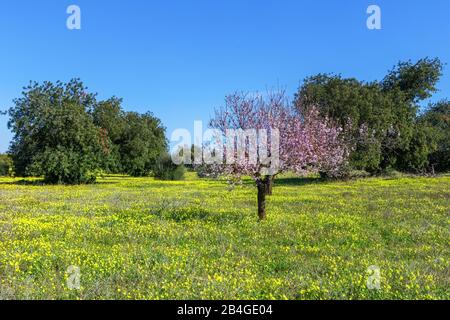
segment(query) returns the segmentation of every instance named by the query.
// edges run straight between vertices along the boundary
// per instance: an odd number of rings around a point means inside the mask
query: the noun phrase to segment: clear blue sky
[[[192,131],[194,119],[208,121],[214,107],[221,105],[225,95],[236,90],[263,91],[268,87],[283,86],[293,95],[303,77],[321,72],[333,72],[366,80],[380,79],[399,60],[438,56],[445,62],[450,64],[450,0],[415,1],[411,0],[341,0],[191,0],[175,1],[131,0],[127,1],[83,0],[26,1],[16,0],[3,3],[0,9],[0,110],[11,106],[12,99],[19,96],[23,86],[31,80],[68,80],[73,77],[80,77],[91,90],[98,92],[101,99],[114,95],[124,98],[125,109],[144,112],[149,110],[162,119],[169,133],[176,128],[186,128]],[[378,4],[382,11],[382,31],[371,31],[366,28],[366,10],[369,4]],[[82,30],[69,31],[66,27],[66,8],[71,4],[79,5],[82,13]],[[0,116],[0,151],[6,151],[11,136],[6,127],[7,116]],[[450,70],[448,65],[435,98],[450,97]]]

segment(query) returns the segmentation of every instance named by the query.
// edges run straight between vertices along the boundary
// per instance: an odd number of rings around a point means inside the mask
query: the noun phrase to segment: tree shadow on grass
[[[192,221],[196,221],[211,222],[219,224],[223,224],[238,223],[244,220],[247,216],[243,213],[239,213],[231,212],[226,213],[222,212],[218,213],[201,207],[192,207],[189,206],[185,207],[180,207],[166,208],[162,207],[153,209],[149,211],[150,214],[164,220],[171,220],[180,223]]]
[[[281,178],[276,178],[274,181],[274,186],[301,186],[313,184],[323,184],[329,182],[330,182],[330,180],[322,178],[316,177],[318,178],[302,177],[291,177],[287,178],[279,177]]]
[[[91,184],[54,184],[45,182],[43,179],[34,180],[30,180],[22,179],[20,180],[5,182],[0,182],[0,185],[7,185],[28,186],[80,186],[87,185],[85,186],[92,185],[108,185],[115,184],[118,182],[108,181],[95,182]]]
[[[0,182],[0,185],[11,185],[28,186],[42,186],[49,185],[42,180],[30,180],[20,179],[22,180],[17,180],[5,182]]]
[[[277,177],[274,181],[274,187],[281,186],[301,186],[315,184],[324,184],[329,182],[333,180],[319,177]],[[255,186],[255,182],[252,178],[246,178],[242,180],[242,184],[245,186]]]

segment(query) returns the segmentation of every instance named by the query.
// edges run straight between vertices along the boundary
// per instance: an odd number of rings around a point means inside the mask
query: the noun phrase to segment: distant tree
[[[121,164],[124,171],[129,174],[135,176],[142,176],[149,175],[161,154],[167,152],[167,142],[165,136],[165,129],[162,125],[160,120],[155,117],[150,113],[140,114],[133,112],[129,112],[125,114],[125,127],[119,143],[119,152],[121,156]]]
[[[26,87],[21,98],[14,100],[14,107],[9,109],[10,120],[8,125],[15,135],[9,149],[18,175],[25,176],[35,175],[44,176],[45,180],[52,183],[85,183],[94,181],[96,173],[100,170],[113,173],[126,173],[136,176],[149,175],[160,154],[167,151],[167,143],[165,137],[165,130],[160,121],[150,113],[143,114],[123,111],[121,106],[122,100],[114,97],[104,101],[96,101],[96,94],[88,93],[80,79],[73,79],[68,84],[45,82],[43,84],[33,83]]]
[[[142,176],[149,175],[158,158],[161,153],[166,152],[167,144],[165,137],[165,129],[162,125],[160,120],[153,116],[151,113],[141,114],[134,112],[125,112],[122,108],[122,99],[114,97],[113,98],[97,103],[91,111],[94,124],[100,128],[104,138],[101,143],[106,151],[102,165],[108,172],[117,173],[121,172],[136,176]]]
[[[298,111],[302,113],[308,112],[312,108],[317,108],[322,117],[328,117],[334,120],[342,127],[346,129],[346,134],[355,141],[357,141],[357,147],[351,154],[351,164],[358,169],[365,169],[369,171],[377,171],[382,160],[382,142],[386,132],[394,121],[392,112],[394,103],[383,94],[381,86],[376,83],[364,83],[354,79],[345,79],[338,75],[329,75],[319,74],[319,75],[305,79],[304,83],[295,97],[295,105]],[[361,128],[365,128],[367,130],[362,133]]]
[[[295,106],[301,113],[313,108],[318,108],[321,117],[329,117],[343,126],[351,119],[350,125],[345,127],[346,133],[355,143],[357,147],[351,152],[350,161],[353,168],[376,172],[391,167],[404,167],[405,163],[400,163],[401,158],[411,149],[411,141],[418,138],[414,130],[416,122],[419,102],[431,96],[436,90],[436,84],[442,74],[442,63],[437,59],[423,59],[414,64],[410,62],[401,62],[389,72],[383,81],[367,83],[353,79],[345,79],[338,75],[332,75],[320,74],[306,79],[295,95]],[[426,165],[419,159],[413,160],[409,154],[411,164],[415,169],[417,164]],[[423,153],[414,153],[422,159]]]
[[[347,151],[340,138],[341,129],[333,125],[328,121],[320,117],[314,109],[300,115],[294,113],[292,106],[288,103],[283,91],[272,93],[266,97],[237,93],[226,97],[226,102],[223,108],[216,110],[215,116],[211,121],[211,127],[219,131],[222,141],[230,140],[229,134],[230,130],[238,131],[267,130],[268,143],[251,147],[251,141],[244,142],[245,148],[245,158],[233,150],[223,151],[234,154],[234,161],[216,165],[211,168],[222,174],[237,179],[247,175],[254,179],[258,192],[258,215],[260,220],[266,219],[266,195],[270,195],[272,191],[272,183],[277,174],[287,171],[302,173],[310,171],[319,171],[326,172],[330,175],[338,174],[341,167],[345,164]],[[230,141],[236,146],[236,142]],[[263,138],[259,137],[260,143]],[[251,158],[256,155],[256,159]]]
[[[186,168],[182,165],[177,165],[173,163],[171,157],[168,153],[164,153],[158,157],[153,167],[153,171],[155,178],[163,180],[183,180],[185,174]]]
[[[0,176],[10,176],[14,175],[14,171],[12,158],[9,155],[5,154],[0,154]]]
[[[114,97],[107,100],[98,102],[90,112],[93,118],[93,121],[96,126],[100,128],[102,136],[102,146],[104,150],[104,155],[101,166],[106,172],[113,173],[119,173],[123,172],[122,159],[120,152],[120,147],[124,139],[124,135],[127,124],[125,116],[127,115],[122,109],[121,105],[122,103],[122,99]]]
[[[434,151],[429,156],[429,165],[438,172],[446,172],[450,171],[450,101],[444,100],[430,105],[427,109],[420,117],[420,121],[424,126],[428,126],[431,131],[430,135],[433,136],[436,147]]]
[[[21,176],[43,176],[48,183],[86,183],[95,181],[95,171],[99,168],[102,152],[99,130],[93,123],[87,112],[96,102],[95,95],[87,92],[85,87],[81,81],[76,78],[67,83],[58,82],[54,84],[50,82],[44,82],[43,84],[33,83],[24,89],[22,97],[14,100],[14,105],[9,111],[10,118],[8,126],[14,134],[10,149],[10,153],[14,162],[16,173]]]

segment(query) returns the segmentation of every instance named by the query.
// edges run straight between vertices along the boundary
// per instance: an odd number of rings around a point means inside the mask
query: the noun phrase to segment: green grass
[[[0,179],[0,298],[5,299],[430,299],[450,299],[450,177],[428,178],[370,179],[348,182],[323,182],[312,179],[303,180],[288,178],[277,180],[273,195],[268,200],[268,220],[260,223],[256,219],[256,189],[249,183],[230,191],[226,182],[191,179],[181,182],[166,182],[115,176],[102,179],[94,186],[44,186],[7,178]],[[369,290],[366,285],[368,266],[379,266],[381,274],[381,290]],[[70,290],[67,285],[67,270],[72,264],[81,270],[81,290]]]

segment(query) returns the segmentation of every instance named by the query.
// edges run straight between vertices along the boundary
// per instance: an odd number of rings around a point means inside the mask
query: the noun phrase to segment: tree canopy
[[[55,84],[48,82],[42,84],[34,83],[25,88],[22,97],[14,100],[15,106],[9,110],[10,120],[8,124],[14,135],[10,148],[10,152],[14,161],[16,173],[20,176],[44,176],[46,181],[53,183],[86,183],[95,180],[95,170],[99,169],[102,150],[100,142],[99,130],[92,122],[87,110],[95,104],[95,95],[87,93],[82,83],[77,80],[72,80],[66,84],[59,82]]]
[[[436,170],[442,172],[446,172],[450,170],[450,101],[444,100],[433,104],[430,104],[424,113],[420,116],[419,121],[430,131],[434,138],[436,145],[429,158],[430,165]]]
[[[425,145],[430,138],[426,129],[419,128],[418,117],[419,103],[428,98],[437,90],[436,85],[442,74],[443,65],[439,59],[430,59],[426,58],[414,63],[410,61],[401,62],[390,71],[382,81],[366,82],[331,74],[320,74],[305,79],[295,96],[295,106],[300,113],[313,108],[317,108],[322,116],[331,118],[345,127],[347,135],[354,141],[355,149],[351,154],[351,164],[354,168],[367,170],[371,172],[378,172],[390,167],[410,171],[418,171],[424,169],[428,164],[428,157],[434,149]],[[405,162],[406,157],[410,159]]]
[[[124,112],[121,106],[122,100],[114,97],[104,101],[97,101],[96,94],[90,93],[79,79],[74,79],[66,83],[58,82],[32,83],[24,89],[21,97],[14,100],[14,106],[9,109],[10,119],[8,125],[14,134],[9,151],[12,157],[17,176],[43,176],[48,183],[86,183],[93,182],[99,170],[116,173],[120,172],[136,175],[145,175],[149,174],[158,157],[166,151],[165,129],[159,120],[150,113],[140,114],[133,112]]]

